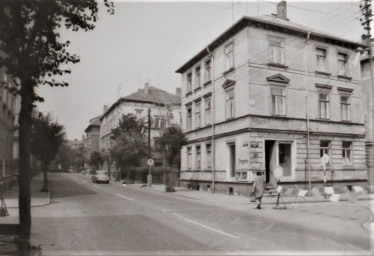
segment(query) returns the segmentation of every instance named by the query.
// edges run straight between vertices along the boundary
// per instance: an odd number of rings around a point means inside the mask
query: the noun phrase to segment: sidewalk
[[[208,201],[212,202],[226,204],[224,203],[237,204],[247,204],[250,202],[250,198],[248,196],[240,195],[233,195],[217,193],[212,193],[208,191],[194,190],[189,189],[181,187],[175,187],[176,192],[172,192],[177,196],[186,197],[198,200]],[[282,203],[282,199],[286,205],[298,203],[327,202],[331,202],[329,198],[324,198],[324,195],[313,196],[297,197],[297,195],[293,196],[288,196],[282,195],[280,199],[280,206]],[[373,195],[369,194],[365,191],[359,193],[351,192],[347,192],[339,194],[339,201],[347,201],[354,202],[358,200],[374,200]],[[132,184],[126,186],[135,186],[146,189],[161,192],[165,192],[165,185],[161,184],[154,185],[153,183],[151,187],[146,186],[146,184]],[[262,201],[262,204],[271,204],[275,205],[277,201],[277,193],[271,194],[265,194]]]
[[[10,190],[6,191],[3,195],[4,200],[8,210],[9,216],[0,217],[0,224],[19,224],[19,213],[18,206],[19,186],[13,186]],[[31,179],[30,189],[31,191],[31,207],[35,207],[47,205],[51,203],[50,196],[50,192],[41,192],[42,185],[43,179],[43,174],[38,174]]]
[[[0,255],[18,255],[17,250],[17,234],[19,227],[19,213],[18,204],[19,186],[13,186],[12,188],[4,193],[3,196],[9,215],[10,216],[0,217]],[[43,177],[42,173],[32,177],[30,191],[31,189],[31,207],[35,207],[47,205],[51,203],[50,196],[50,192],[40,192],[42,185]]]

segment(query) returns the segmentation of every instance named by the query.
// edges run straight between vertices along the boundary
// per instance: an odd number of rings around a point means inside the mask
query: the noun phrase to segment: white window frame
[[[351,121],[351,110],[350,95],[340,95],[340,102],[341,120],[344,121]],[[346,98],[348,100],[345,102],[343,102],[342,98]]]
[[[285,61],[284,56],[284,41],[286,41],[282,38],[278,37],[268,36],[267,40],[268,44],[267,50],[268,56],[268,61],[271,63],[280,64],[284,65]]]
[[[195,149],[196,149],[195,153],[196,157],[196,163],[195,161],[196,167],[197,170],[201,170],[201,145],[196,145]]]
[[[209,98],[206,98],[204,102],[205,103],[204,110],[204,115],[205,125],[210,125],[211,123],[211,113],[212,113],[211,109],[211,105],[212,101],[210,96]]]
[[[337,63],[338,75],[343,76],[347,76],[348,70],[348,54],[345,52],[338,52],[337,55]]]
[[[192,105],[188,105],[187,107],[186,105],[186,129],[187,131],[192,130]]]
[[[187,92],[188,93],[192,92],[192,72],[188,72],[186,75]]]
[[[212,59],[210,58],[206,60],[205,63],[204,68],[205,66],[204,73],[204,83],[206,83],[210,82],[212,78],[211,79],[212,63]]]
[[[195,89],[197,89],[201,87],[201,66],[197,66],[195,69]]]
[[[326,120],[330,119],[330,96],[328,92],[318,92],[318,99],[319,117],[320,119],[324,119]],[[323,96],[326,98],[321,98],[321,96]]]
[[[317,63],[316,68],[317,66],[317,71],[324,72],[326,72],[327,68],[326,63],[327,65],[327,49],[320,47],[316,47],[316,59]]]
[[[187,147],[187,169],[192,169],[192,147]]]
[[[331,166],[331,141],[327,140],[320,140],[320,157],[321,157],[325,154],[329,156],[329,160],[327,164],[326,165],[327,167]],[[328,146],[322,146],[322,143],[328,143]]]
[[[225,117],[226,119],[230,119],[235,117],[235,92],[234,87],[232,87],[225,90]]]
[[[234,68],[234,43],[232,42],[227,45],[226,45],[224,49],[225,59],[225,71],[226,71],[230,70]]]
[[[210,144],[206,144],[206,167],[207,169],[211,169],[212,167],[212,144],[208,143]]]
[[[353,161],[352,152],[353,152],[352,147],[352,141],[342,141],[342,153],[343,165],[346,166],[351,166],[353,165]],[[349,146],[344,145],[345,143],[349,143]]]
[[[286,114],[287,99],[286,94],[286,88],[281,86],[272,86],[270,87],[271,95],[271,111],[272,115],[283,116],[287,115]],[[274,94],[275,90],[281,90],[281,94]],[[283,109],[279,109],[280,106]]]
[[[195,102],[195,128],[200,128],[201,126],[201,101],[197,101],[199,102]]]

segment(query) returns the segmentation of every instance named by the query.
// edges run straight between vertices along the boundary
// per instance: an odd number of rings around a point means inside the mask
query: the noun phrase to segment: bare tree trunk
[[[33,107],[32,101],[33,93],[33,86],[32,82],[25,79],[23,79],[20,93],[21,97],[21,108],[19,116],[19,174],[18,178],[19,184],[19,219],[20,223],[19,244],[19,255],[28,255],[30,246],[31,218],[31,210],[30,171],[30,147],[32,123],[31,118]]]

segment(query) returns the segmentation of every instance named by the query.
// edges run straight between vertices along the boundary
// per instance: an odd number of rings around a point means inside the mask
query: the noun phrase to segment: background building
[[[282,1],[277,6],[277,15],[269,15],[257,17],[244,17],[236,23],[176,71],[182,74],[182,100],[183,128],[190,143],[182,151],[181,183],[187,186],[206,189],[214,187],[218,191],[234,193],[249,193],[248,182],[252,181],[253,173],[260,171],[264,173],[267,183],[275,185],[276,181],[275,169],[282,170],[279,179],[284,186],[298,184],[307,187],[316,184],[322,185],[324,180],[336,183],[367,183],[367,169],[365,155],[365,126],[363,118],[362,91],[359,59],[356,50],[361,44],[332,36],[291,22],[287,17],[286,1]],[[325,172],[320,162],[323,156],[327,159]]]
[[[135,115],[139,119],[148,120],[148,110],[150,110],[151,122],[151,146],[153,146],[158,137],[160,137],[164,128],[173,125],[180,125],[182,116],[180,108],[180,88],[176,88],[176,94],[172,94],[152,86],[146,83],[144,89],[140,89],[136,92],[125,97],[122,97],[107,109],[105,107],[103,114],[100,119],[101,123],[100,132],[100,149],[103,151],[107,151],[111,146],[111,130],[117,128],[122,116],[130,113]]]
[[[85,130],[86,135],[85,140],[85,155],[88,160],[90,158],[90,154],[95,151],[100,151],[100,126],[101,122],[100,121],[101,115],[90,120],[88,126]]]
[[[11,174],[17,172],[18,146],[18,132],[17,128],[18,120],[18,116],[20,108],[20,98],[16,93],[14,89],[19,86],[17,84],[17,79],[14,79],[8,76],[4,68],[0,68],[0,177],[6,176]]]

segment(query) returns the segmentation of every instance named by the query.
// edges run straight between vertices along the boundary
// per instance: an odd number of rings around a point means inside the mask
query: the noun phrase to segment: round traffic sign
[[[154,163],[153,159],[148,159],[147,162],[148,165],[151,166],[154,164]]]
[[[283,167],[278,165],[278,166],[275,167],[274,172],[273,172],[275,177],[278,179],[283,176]]]

